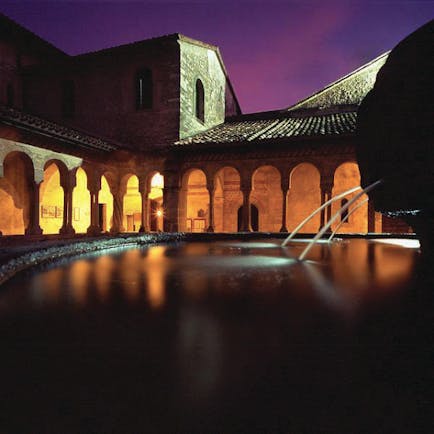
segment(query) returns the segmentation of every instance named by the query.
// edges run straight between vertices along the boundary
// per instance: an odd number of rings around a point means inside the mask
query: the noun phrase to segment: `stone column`
[[[120,189],[121,188],[117,188],[111,190],[113,197],[113,224],[110,230],[110,234],[117,234],[122,232],[125,230],[123,226],[123,200],[125,192]]]
[[[87,230],[87,234],[93,236],[101,234],[101,228],[99,224],[99,190],[90,190],[90,202],[91,220],[91,224]]]
[[[211,233],[214,232],[214,189],[215,191],[214,181],[210,178],[207,182],[207,188],[209,195],[209,200],[210,198],[209,205],[209,225],[206,231]]]
[[[280,229],[280,232],[288,232],[287,225],[287,197],[289,189],[289,177],[281,177],[282,200],[282,225]]]
[[[28,226],[25,230],[25,235],[42,235],[42,230],[40,226],[40,186],[42,182],[38,182],[34,181],[30,191],[31,203],[30,209],[29,222]]]
[[[165,232],[178,232],[179,228],[178,213],[180,188],[177,186],[164,186],[163,200],[164,216],[163,226]]]
[[[63,224],[59,232],[60,234],[67,235],[72,235],[76,233],[72,225],[73,209],[72,202],[73,204],[73,190],[76,184],[75,174],[69,174],[68,179],[62,187],[64,191],[64,199]]]
[[[139,185],[139,190],[141,194],[142,207],[141,212],[141,225],[139,231],[140,233],[149,232],[150,228],[149,221],[149,198],[150,186],[146,179],[142,180],[144,181],[140,180]]]
[[[375,211],[374,207],[373,202],[374,201],[370,200],[368,202],[368,217],[367,215],[368,221],[368,232],[373,233],[371,232],[375,232]]]
[[[241,189],[243,196],[242,220],[242,222],[241,231],[246,232],[250,232],[252,231],[251,222],[251,210],[250,203],[251,185],[246,187],[241,188]]]
[[[325,179],[321,180],[320,189],[321,187],[321,205],[322,205],[331,199],[332,195],[333,183],[333,179],[328,177]],[[326,209],[321,210],[320,217],[320,230],[331,218],[331,204],[325,208]]]

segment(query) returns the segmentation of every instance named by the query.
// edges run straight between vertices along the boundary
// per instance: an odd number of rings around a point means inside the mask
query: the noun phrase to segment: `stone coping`
[[[33,241],[16,238],[22,242],[14,246],[6,246],[0,249],[0,285],[21,271],[39,265],[56,262],[61,259],[85,254],[100,253],[118,248],[144,246],[159,243],[169,243],[186,241],[195,242],[203,242],[233,240],[249,240],[269,238],[285,239],[289,233],[251,232],[243,233],[163,233],[141,234],[126,234],[115,236],[109,236],[89,238],[85,237],[70,239],[52,239]],[[373,234],[339,234],[339,238],[397,238],[416,238],[415,234]],[[297,234],[296,238],[310,238],[316,234]]]

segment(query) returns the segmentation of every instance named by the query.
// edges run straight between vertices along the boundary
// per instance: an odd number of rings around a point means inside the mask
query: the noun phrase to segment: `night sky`
[[[19,0],[12,2],[1,2],[0,11],[69,54],[76,54],[176,32],[219,46],[233,85],[244,113],[283,108],[289,106],[393,47],[405,36],[434,17],[434,0],[342,0],[230,1],[135,1],[65,1],[47,2]]]

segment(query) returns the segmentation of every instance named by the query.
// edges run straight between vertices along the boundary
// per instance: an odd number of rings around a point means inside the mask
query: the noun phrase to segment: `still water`
[[[397,392],[399,381],[382,375],[390,363],[406,353],[405,335],[398,346],[395,339],[409,324],[401,323],[412,287],[419,250],[416,241],[377,241],[354,239],[316,245],[305,264],[294,260],[305,246],[303,239],[282,250],[279,240],[245,242],[183,243],[115,251],[99,256],[83,257],[18,275],[0,288],[0,337],[4,351],[0,360],[1,403],[4,410],[0,416],[0,431],[43,432],[320,432],[357,432],[361,422],[378,427],[379,419],[388,426],[382,414],[393,403],[398,414],[391,420],[401,426],[400,418],[416,411],[411,391],[403,395]]]

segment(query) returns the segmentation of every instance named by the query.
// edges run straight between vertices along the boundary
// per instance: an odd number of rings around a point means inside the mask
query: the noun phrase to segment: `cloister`
[[[0,196],[2,211],[0,218],[0,230],[3,235],[38,235],[59,234],[63,235],[161,231],[212,232],[232,232],[243,231],[284,232],[293,230],[298,223],[327,200],[361,183],[356,161],[337,161],[325,168],[320,159],[312,158],[298,161],[278,160],[252,164],[234,161],[191,163],[183,163],[178,171],[166,170],[164,164],[152,169],[131,168],[92,164],[79,158],[38,149],[37,156],[28,151],[33,147],[16,145],[14,150],[8,143],[9,153],[5,145],[1,161]],[[361,233],[381,231],[381,217],[367,202],[351,215],[339,231]],[[301,231],[314,234],[354,193],[315,216]]]

